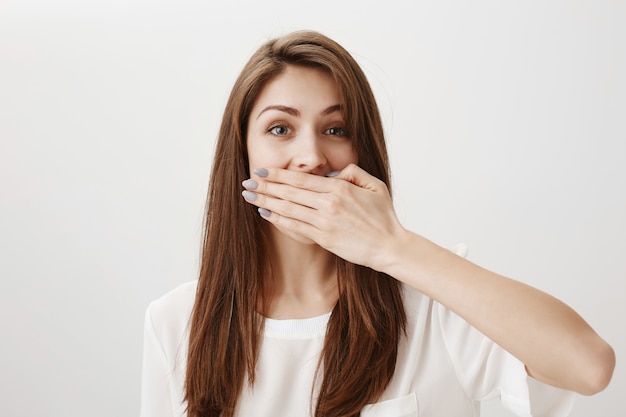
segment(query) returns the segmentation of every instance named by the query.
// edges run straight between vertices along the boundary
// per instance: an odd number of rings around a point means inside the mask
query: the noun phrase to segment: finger
[[[243,190],[242,195],[247,202],[259,207],[288,218],[314,225],[316,216],[316,210],[312,208],[296,203],[271,196],[254,192],[247,190]]]
[[[331,179],[320,176],[303,172],[288,170],[277,168],[258,168],[253,171],[255,177],[261,180],[276,183],[288,184],[294,187],[319,192],[330,192],[332,185]]]
[[[259,208],[259,213],[263,219],[283,229],[305,237],[312,240],[317,243],[317,238],[319,234],[319,230],[310,224],[296,219],[287,217],[275,212],[272,212],[263,208]]]
[[[317,192],[295,187],[290,185],[280,183],[276,183],[260,180],[253,181],[247,180],[241,184],[248,190],[253,191],[258,194],[262,194],[293,202],[305,206],[313,208],[319,208],[319,203],[321,194]]]

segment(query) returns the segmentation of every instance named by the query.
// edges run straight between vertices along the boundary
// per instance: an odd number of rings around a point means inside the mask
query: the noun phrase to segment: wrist
[[[396,232],[392,236],[388,242],[381,242],[381,250],[375,260],[376,264],[372,268],[378,271],[382,272],[395,278],[400,279],[398,275],[403,265],[407,265],[407,256],[411,251],[407,249],[416,245],[415,241],[419,240],[420,236],[400,226]]]
[[[448,250],[415,233],[405,230],[394,242],[390,247],[389,253],[381,267],[380,271],[418,290],[431,296],[438,292],[443,282],[441,278],[449,274],[449,268],[456,264],[453,260],[459,258]]]

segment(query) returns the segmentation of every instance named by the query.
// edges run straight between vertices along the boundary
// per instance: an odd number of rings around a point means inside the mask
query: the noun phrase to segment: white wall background
[[[293,29],[310,28],[324,32],[346,46],[364,66],[377,93],[389,138],[398,211],[405,225],[443,245],[467,242],[472,261],[544,289],[576,308],[616,350],[619,362],[611,386],[595,397],[579,397],[572,416],[625,416],[626,283],[626,5],[618,1],[436,1],[428,2],[318,1],[302,3],[287,0],[214,2],[164,0],[68,1],[5,0],[0,5],[0,416],[137,416],[139,403],[143,311],[150,301],[182,282],[196,278],[203,206],[214,142],[227,93],[245,60],[264,40]],[[484,415],[505,415],[491,403]]]

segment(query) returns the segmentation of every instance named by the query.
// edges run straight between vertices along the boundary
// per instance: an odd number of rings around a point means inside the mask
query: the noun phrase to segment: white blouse
[[[520,417],[562,417],[568,415],[573,405],[573,393],[547,385],[528,377],[523,364],[448,309],[408,286],[403,286],[403,295],[407,317],[407,336],[400,341],[395,373],[389,385],[377,403],[366,406],[361,413],[361,417],[479,417],[481,400],[499,397],[505,407]],[[300,320],[266,320],[254,387],[245,386],[239,399],[236,414],[242,417],[310,416],[312,385],[330,313],[317,317]],[[188,337],[188,324],[195,297],[197,280],[182,285],[151,303],[146,312],[141,411],[141,417],[185,417],[183,393]]]

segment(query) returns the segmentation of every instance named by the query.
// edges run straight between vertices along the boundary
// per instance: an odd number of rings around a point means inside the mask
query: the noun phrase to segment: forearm
[[[537,289],[486,270],[413,233],[407,232],[388,246],[389,250],[381,261],[380,270],[413,287],[448,307],[524,363],[531,376],[550,384],[585,394],[591,394],[604,388],[610,379],[614,365],[614,355],[612,350],[577,313],[557,299]]]

